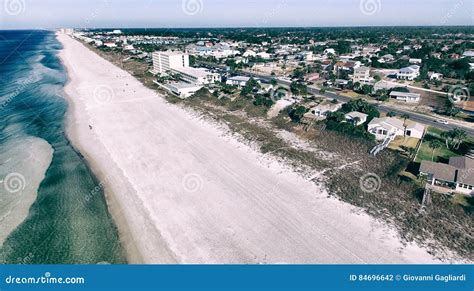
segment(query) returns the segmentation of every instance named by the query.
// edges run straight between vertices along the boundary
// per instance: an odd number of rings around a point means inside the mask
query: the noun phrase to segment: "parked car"
[[[446,120],[444,119],[443,119],[439,119],[435,121],[438,123],[445,124],[446,125],[450,123]]]

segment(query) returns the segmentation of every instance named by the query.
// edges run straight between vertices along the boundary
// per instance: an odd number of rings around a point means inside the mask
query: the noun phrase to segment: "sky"
[[[282,27],[287,26],[308,27],[331,26],[371,26],[426,25],[474,25],[474,0],[229,0],[86,0],[0,0],[0,29],[53,28],[65,27],[80,28],[109,28],[142,27],[146,28],[163,27]]]

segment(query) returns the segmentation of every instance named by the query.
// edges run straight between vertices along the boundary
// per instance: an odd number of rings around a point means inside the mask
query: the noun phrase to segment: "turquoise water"
[[[109,212],[101,189],[79,154],[74,151],[64,133],[64,125],[67,103],[64,98],[63,87],[67,79],[66,73],[57,56],[58,51],[61,47],[52,31],[0,31],[0,151],[5,150],[5,144],[12,140],[20,140],[28,135],[46,140],[54,149],[53,159],[39,188],[36,200],[31,207],[27,218],[8,236],[0,250],[0,263],[34,263],[38,264],[61,263],[81,263],[92,264],[105,262],[112,263],[126,263],[124,253],[119,241],[117,231]],[[28,166],[35,167],[34,163]]]

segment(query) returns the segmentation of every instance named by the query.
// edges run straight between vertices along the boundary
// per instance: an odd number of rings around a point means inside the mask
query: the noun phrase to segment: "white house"
[[[320,119],[322,120],[326,118],[326,114],[330,112],[334,112],[338,110],[342,107],[342,104],[338,103],[337,104],[326,102],[328,103],[323,103],[313,107],[306,113],[305,113],[304,117],[309,118],[316,119]]]
[[[323,53],[323,54],[328,55],[326,54],[331,54],[336,55],[335,49],[331,48],[326,48]]]
[[[266,60],[271,58],[271,55],[268,53],[264,52],[260,52],[256,54],[256,56]]]
[[[168,87],[169,91],[176,95],[182,99],[190,97],[203,87],[202,85],[193,84],[185,83],[172,83],[165,85]]]
[[[408,120],[404,122],[403,120],[397,118],[391,117],[383,117],[381,118],[375,118],[369,122],[368,127],[368,131],[373,134],[374,134],[377,140],[382,140],[393,134],[393,135],[398,136],[405,136],[418,138],[422,137],[425,129],[424,125],[414,122]]]
[[[395,59],[393,55],[391,54],[387,54],[382,56],[381,56],[378,61],[381,63],[390,62],[394,61]]]
[[[403,68],[401,68],[397,74],[397,79],[409,80],[413,80],[419,76],[419,72],[420,68],[418,65],[411,65],[411,66]]]
[[[353,111],[346,114],[345,115],[346,120],[352,122],[357,121],[355,125],[358,126],[366,122],[367,121],[367,117],[368,115],[357,111]]]
[[[425,126],[419,123],[408,120],[406,122],[405,135],[407,136],[416,138],[421,139],[425,130]]]
[[[103,43],[103,45],[110,48],[114,48],[117,47],[116,43],[112,42],[107,42]]]
[[[256,55],[256,53],[252,50],[248,50],[244,52],[242,56],[247,58],[248,57],[255,57]]]
[[[157,51],[152,53],[153,67],[153,72],[158,73],[164,73],[170,70],[175,69],[189,67],[189,58],[188,54],[183,53],[179,52],[167,51]]]
[[[252,78],[245,76],[235,76],[227,79],[226,84],[231,85],[242,87],[246,85],[246,83]],[[258,79],[254,79],[259,83],[261,82]]]
[[[441,80],[443,78],[443,74],[434,72],[428,72],[428,76],[430,80]]]
[[[393,91],[389,94],[391,98],[395,98],[397,101],[401,101],[409,103],[416,103],[420,101],[420,94],[407,92]]]
[[[474,50],[467,50],[469,51],[465,51],[462,55],[464,57],[474,57]]]
[[[409,61],[409,63],[414,64],[420,64],[422,63],[422,59],[416,58],[410,58]]]
[[[183,67],[181,68],[177,68],[170,70],[179,75],[182,80],[188,83],[196,84],[200,85],[207,84],[211,84],[221,80],[221,76],[217,73],[213,73],[208,70],[204,68]]]
[[[402,120],[390,117],[385,117],[381,118],[375,118],[370,121],[368,125],[368,131],[374,135],[377,140],[382,140],[391,135],[399,136],[399,135],[403,136],[404,132],[404,125]]]

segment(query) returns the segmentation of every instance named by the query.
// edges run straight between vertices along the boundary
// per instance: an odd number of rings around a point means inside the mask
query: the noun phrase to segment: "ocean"
[[[67,80],[67,73],[56,55],[62,46],[56,39],[53,31],[0,31],[0,264],[71,264],[126,263],[124,251],[120,243],[116,227],[108,211],[103,191],[79,153],[74,150],[65,134],[65,116],[68,104],[64,96],[63,88]]]

